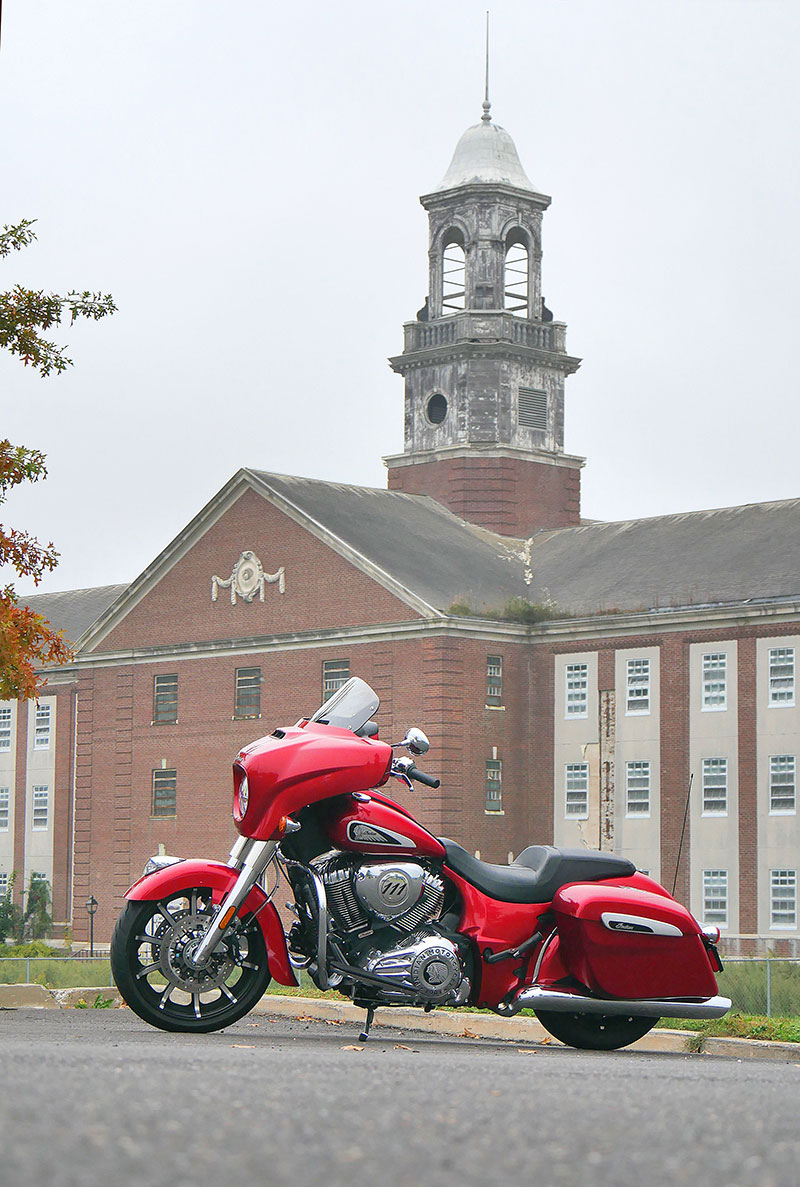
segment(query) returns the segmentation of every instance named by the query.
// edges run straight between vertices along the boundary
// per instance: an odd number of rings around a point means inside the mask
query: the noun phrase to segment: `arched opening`
[[[528,317],[529,303],[529,256],[527,236],[521,230],[512,230],[507,237],[504,267],[504,306],[506,310],[524,317]]]
[[[462,310],[466,308],[466,261],[463,234],[455,228],[447,232],[443,241],[442,266],[442,310],[444,314]]]

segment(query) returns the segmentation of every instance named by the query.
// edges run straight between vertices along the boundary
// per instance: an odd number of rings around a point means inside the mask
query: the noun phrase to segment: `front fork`
[[[250,838],[240,837],[231,850],[228,865],[240,871],[237,880],[222,900],[214,919],[199,945],[191,954],[187,951],[185,958],[188,963],[197,969],[207,964],[228,926],[247,897],[253,886],[264,871],[276,852],[277,841],[257,841]]]

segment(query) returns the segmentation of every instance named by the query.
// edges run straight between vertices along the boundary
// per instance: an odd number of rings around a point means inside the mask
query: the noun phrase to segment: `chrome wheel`
[[[158,901],[128,902],[119,919],[111,943],[111,964],[116,984],[128,1005],[146,1021],[163,1029],[203,1032],[226,1027],[249,1011],[264,992],[270,978],[263,935],[255,917],[238,923],[215,949],[206,965],[198,969],[189,962],[192,954],[201,941],[214,912],[211,890],[204,888],[192,888]]]

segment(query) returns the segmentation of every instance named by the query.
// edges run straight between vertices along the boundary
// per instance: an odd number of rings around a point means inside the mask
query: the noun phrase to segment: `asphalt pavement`
[[[800,1180],[800,1064],[699,1055],[580,1052],[560,1047],[393,1031],[377,1032],[364,1046],[352,1024],[253,1015],[225,1031],[205,1036],[171,1035],[150,1028],[128,1010],[0,1010],[0,1184],[102,1187],[227,1185],[385,1184],[389,1187],[467,1187],[509,1183],[541,1187],[661,1187],[706,1182],[717,1187],[795,1187]]]

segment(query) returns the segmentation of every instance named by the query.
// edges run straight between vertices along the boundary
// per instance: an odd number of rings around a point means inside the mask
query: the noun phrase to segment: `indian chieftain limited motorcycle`
[[[428,738],[416,728],[394,747],[378,739],[376,693],[358,677],[350,679],[313,715],[243,748],[233,764],[233,818],[240,834],[227,863],[160,856],[148,861],[143,877],[130,888],[110,946],[114,979],[125,1001],[142,1019],[164,1030],[206,1032],[226,1027],[252,1010],[272,979],[294,987],[303,968],[321,990],[334,988],[366,1010],[365,1039],[378,1006],[481,1006],[508,1017],[530,1007],[549,1032],[563,1042],[581,1048],[616,1049],[641,1038],[660,1017],[711,1018],[722,1016],[732,1003],[717,995],[718,929],[702,927],[667,891],[624,858],[603,852],[530,845],[508,866],[484,863],[452,840],[436,838],[399,805],[377,790],[393,777],[409,789],[414,781],[435,789],[440,783],[417,768],[414,760],[428,751]],[[291,889],[293,920],[287,936],[272,897],[281,874]]]

